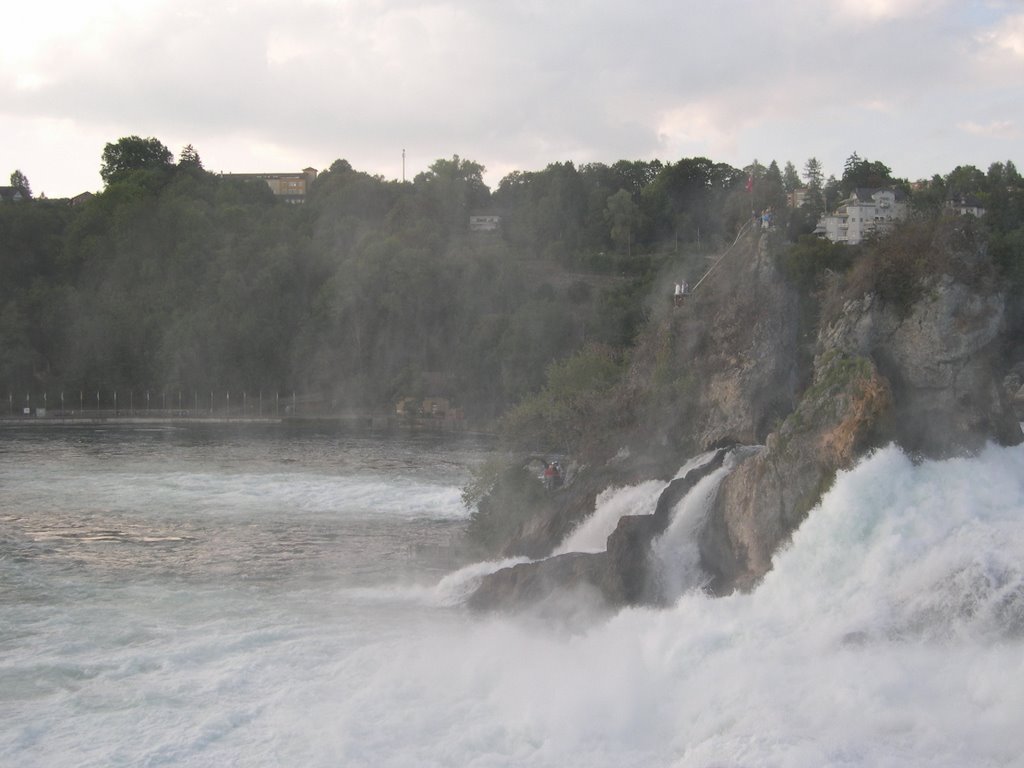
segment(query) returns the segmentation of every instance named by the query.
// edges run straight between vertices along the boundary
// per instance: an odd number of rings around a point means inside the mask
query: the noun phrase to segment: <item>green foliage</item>
[[[413,185],[391,182],[359,172],[341,159],[319,176],[303,206],[281,205],[262,181],[208,175],[188,151],[177,166],[165,165],[162,151],[155,167],[134,161],[115,169],[105,190],[86,206],[10,205],[0,211],[4,280],[0,280],[0,337],[5,343],[5,383],[12,388],[97,386],[127,388],[322,392],[325,407],[392,410],[394,401],[411,392],[452,397],[470,417],[491,418],[541,386],[547,365],[572,353],[595,325],[600,295],[578,278],[569,292],[553,283],[545,293],[524,269],[525,260],[500,235],[468,238],[466,211],[487,201],[480,165],[458,158],[439,161]],[[137,146],[126,139],[118,148]]]
[[[607,198],[606,213],[610,226],[610,232],[612,240],[621,250],[631,253],[633,230],[637,226],[639,217],[639,209],[633,201],[632,196],[624,188]]]
[[[845,162],[843,175],[841,181],[843,189],[847,195],[852,193],[856,188],[878,188],[890,186],[895,182],[891,176],[891,171],[889,167],[878,161],[871,161],[860,158],[855,151]]]
[[[820,364],[819,369],[825,373],[818,378],[804,396],[807,401],[826,400],[835,396],[843,391],[849,390],[853,383],[869,379],[873,371],[873,367],[870,361],[864,357],[848,355],[838,350],[830,350]]]
[[[822,164],[816,157],[811,157],[805,163],[803,173],[804,178],[809,188],[816,188],[819,190],[823,189],[825,179]]]
[[[137,136],[122,137],[116,142],[107,144],[103,150],[100,174],[105,184],[110,184],[123,179],[132,172],[145,169],[152,170],[164,170],[171,166],[173,157],[169,149],[158,140],[152,137],[144,139]]]
[[[994,259],[1006,278],[1019,294],[1024,285],[1024,226],[1009,231],[995,234],[991,241],[991,251]]]
[[[40,200],[0,208],[0,382],[15,391],[27,387],[219,388],[320,393],[326,408],[392,410],[395,399],[413,393],[451,397],[471,417],[488,420],[521,401],[510,421],[518,440],[587,449],[582,423],[609,425],[627,417],[614,404],[623,351],[633,345],[647,318],[651,280],[685,257],[701,265],[749,219],[752,204],[776,204],[796,174],[792,164],[750,167],[757,180],[751,193],[744,188],[748,173],[702,157],[672,162],[553,163],[539,172],[515,172],[503,178],[493,196],[483,182],[483,166],[457,156],[439,160],[410,184],[384,180],[337,160],[312,183],[304,206],[283,205],[263,181],[207,174],[194,148],[184,147],[176,165],[163,143],[132,136],[107,145],[104,152],[104,192],[75,208]],[[1024,280],[1021,251],[1024,206],[1019,173],[1008,162],[993,164],[987,175],[961,167],[943,185],[974,184],[989,211],[982,223],[1003,274],[1019,286]],[[856,252],[816,240],[801,240],[782,258],[782,266],[809,294],[827,274],[843,272]],[[914,265],[913,247],[872,260],[871,286],[877,279],[887,300],[906,301],[900,291],[929,265]],[[500,232],[468,232],[468,216],[481,211],[501,215]],[[825,187],[819,166],[808,161],[819,194],[838,194],[838,181]],[[668,389],[690,387],[685,372],[672,370],[663,383]],[[794,233],[814,223],[809,209],[794,218]],[[935,187],[930,210],[943,198]]]
[[[783,251],[780,257],[780,265],[789,279],[798,285],[804,293],[809,293],[818,287],[822,276],[829,272],[846,272],[857,253],[857,249],[843,244],[838,244],[810,235],[803,235],[793,244]]]
[[[10,186],[20,191],[23,199],[31,199],[32,193],[30,184],[26,176],[20,170],[16,170],[10,174]]]
[[[623,370],[623,362],[620,356],[608,347],[588,345],[574,355],[548,367],[544,389],[518,404],[502,419],[502,431],[516,446],[575,454],[586,451],[585,437],[601,433],[599,425],[611,426],[619,417],[610,396],[615,386],[619,383]]]
[[[942,177],[936,174],[927,184],[916,189],[910,202],[911,208],[916,215],[928,217],[938,216],[942,211],[948,196],[946,184]]]
[[[972,217],[919,217],[906,220],[890,234],[873,239],[865,245],[845,279],[833,285],[833,295],[828,298],[826,315],[832,316],[840,311],[845,301],[873,293],[901,314],[906,314],[927,290],[930,279],[945,274],[969,285],[980,285],[993,280],[992,267],[982,268],[977,255],[984,250],[985,233]]]
[[[783,180],[784,188],[787,193],[793,192],[801,186],[800,178],[795,166],[791,161],[786,161],[783,172]]]
[[[464,490],[463,501],[470,507],[476,507],[471,513],[467,533],[469,540],[491,554],[500,554],[509,541],[513,541],[524,523],[546,508],[551,506],[551,498],[535,474],[526,465],[504,462],[491,462],[477,471],[473,482]]]
[[[950,193],[956,195],[985,193],[987,187],[985,174],[975,166],[968,165],[966,166],[958,166],[948,174],[945,180],[946,186]]]
[[[199,169],[203,168],[202,162],[198,153],[191,144],[187,144],[182,150],[179,156],[178,165],[181,167]]]
[[[683,159],[673,164],[667,164],[644,191],[641,206],[648,222],[648,238],[670,240],[675,248],[691,244],[711,246],[725,238],[725,232],[731,232],[731,222],[727,223],[725,214],[728,201],[742,191],[742,183],[746,176],[739,170],[703,157]],[[745,201],[739,206],[744,221],[749,214],[749,206]]]

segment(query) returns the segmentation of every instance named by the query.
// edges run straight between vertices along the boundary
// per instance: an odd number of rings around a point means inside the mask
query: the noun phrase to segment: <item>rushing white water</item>
[[[452,499],[474,457],[466,448],[453,458],[442,448],[309,439],[297,450],[286,439],[187,445],[126,435],[122,458],[83,435],[81,442],[0,440],[0,764],[24,766],[214,765],[391,766],[1015,766],[1024,748],[1024,448],[990,448],[977,458],[912,464],[896,449],[881,450],[839,479],[755,592],[716,600],[690,589],[668,610],[632,609],[568,630],[525,616],[475,616],[455,606],[463,578],[418,555],[421,545],[444,543],[461,524]],[[346,487],[389,485],[407,506],[381,489],[346,500]]]
[[[622,516],[653,514],[659,497],[668,484],[653,480],[630,486],[609,488],[596,496],[594,513],[579,524],[552,554],[556,555],[572,552],[605,552],[608,537],[615,529]],[[685,477],[687,473],[710,462],[716,454],[714,450],[688,460],[675,475],[674,479]]]
[[[701,478],[684,498],[674,506],[668,528],[652,545],[653,560],[657,565],[661,593],[670,599],[676,599],[689,590],[703,588],[709,578],[701,567],[697,536],[703,527],[722,481],[746,458],[760,450],[762,446],[741,446],[729,451],[721,467]],[[686,466],[679,473],[679,477],[685,476],[690,467]],[[709,461],[713,452],[705,455]],[[706,460],[694,466],[702,466]]]
[[[620,519],[627,515],[652,514],[659,497],[667,485],[663,482],[654,480],[631,486],[610,488],[599,494],[595,502],[595,511],[571,532],[553,554],[562,554],[570,552],[600,552],[605,551],[608,536],[614,531]]]

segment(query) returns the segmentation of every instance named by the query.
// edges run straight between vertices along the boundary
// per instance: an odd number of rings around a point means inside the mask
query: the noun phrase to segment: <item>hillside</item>
[[[944,218],[911,224],[865,249],[844,273],[822,273],[821,291],[809,297],[782,267],[791,248],[774,232],[750,232],[726,253],[718,270],[678,307],[668,306],[644,331],[624,375],[607,402],[632,404],[631,417],[601,441],[582,441],[590,448],[569,488],[553,495],[535,516],[504,499],[502,511],[483,503],[483,514],[515,514],[522,522],[504,545],[504,554],[546,555],[593,507],[595,495],[607,486],[651,478],[667,481],[693,455],[719,447],[750,446],[730,460],[736,465],[722,482],[698,536],[700,564],[715,594],[753,587],[771,566],[771,558],[842,471],[874,448],[894,442],[916,456],[945,457],[978,450],[989,440],[1012,445],[1024,439],[1003,380],[1015,361],[1006,356],[1015,347],[1016,331],[1007,321],[1007,295],[983,236],[971,219]],[[650,543],[667,525],[664,514],[623,518],[603,554],[561,556],[501,571],[484,580],[473,602],[480,608],[532,601],[563,588],[589,584],[613,604],[660,601],[661,597],[646,564]]]

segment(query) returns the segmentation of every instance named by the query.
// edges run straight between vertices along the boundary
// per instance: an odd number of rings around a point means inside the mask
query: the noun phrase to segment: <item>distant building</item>
[[[869,233],[886,231],[894,226],[896,222],[907,217],[909,210],[904,194],[900,190],[884,189],[857,189],[850,197],[840,203],[834,213],[824,215],[819,221],[814,233],[825,236],[829,241],[850,244],[858,244]]]
[[[485,232],[498,230],[500,226],[500,216],[494,215],[475,215],[469,217],[469,227],[470,231]]]
[[[946,201],[946,209],[962,215],[972,215],[980,219],[984,215],[986,210],[980,199],[975,196],[970,194],[964,195],[955,195]]]
[[[800,187],[788,193],[787,194],[787,206],[792,209],[800,208],[807,199],[810,190],[806,187]]]
[[[274,195],[288,203],[303,203],[311,185],[318,175],[318,171],[312,167],[304,169],[301,173],[227,173],[222,175],[228,178],[261,180],[267,183]]]
[[[70,206],[75,207],[83,204],[93,199],[96,196],[91,192],[87,191],[79,194],[69,199],[68,203]]]
[[[18,187],[6,186],[0,186],[0,202],[20,202],[25,199],[21,191]]]

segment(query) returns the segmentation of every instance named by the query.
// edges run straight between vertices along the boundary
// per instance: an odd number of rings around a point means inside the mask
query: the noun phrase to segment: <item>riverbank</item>
[[[61,415],[29,416],[23,415],[0,416],[0,429],[73,426],[146,426],[169,425],[179,426],[198,425],[279,425],[284,427],[337,429],[347,431],[448,433],[469,436],[492,437],[494,433],[479,425],[471,425],[463,421],[400,418],[388,415],[283,416],[214,416],[170,415],[127,415],[101,412],[96,413]]]

